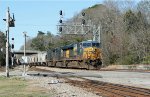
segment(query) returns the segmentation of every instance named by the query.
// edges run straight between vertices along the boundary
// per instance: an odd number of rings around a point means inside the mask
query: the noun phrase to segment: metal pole
[[[6,15],[6,24],[7,32],[6,30],[7,35],[6,48],[6,77],[9,77],[9,20],[10,22],[9,18],[10,20],[9,8],[10,7],[8,7]]]
[[[101,22],[98,29],[99,29],[99,43],[101,43]]]
[[[13,65],[14,61],[13,63],[14,59],[12,56],[12,69],[13,67],[14,63]]]
[[[12,67],[13,69],[14,61],[14,54],[12,57]],[[14,45],[14,40],[12,38],[12,45]],[[12,48],[12,55],[14,51],[13,49],[15,48]]]
[[[26,35],[27,37],[26,32],[23,32],[24,34],[25,39],[24,44],[24,60],[25,62],[26,52]],[[24,70],[23,71],[23,75],[26,75],[26,66],[24,61],[24,67],[23,65]]]

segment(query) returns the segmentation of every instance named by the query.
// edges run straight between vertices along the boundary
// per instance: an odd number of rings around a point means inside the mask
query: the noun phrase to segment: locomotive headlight
[[[94,54],[96,53],[96,49],[92,48],[94,49],[92,50]]]
[[[92,48],[92,51],[95,52],[95,48]]]
[[[92,48],[92,51],[94,51],[94,48]]]

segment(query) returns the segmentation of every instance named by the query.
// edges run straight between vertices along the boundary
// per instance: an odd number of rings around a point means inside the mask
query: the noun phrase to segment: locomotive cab
[[[94,65],[98,65],[96,64],[101,65],[102,64],[101,59],[102,59],[101,52],[100,43],[96,41],[84,41],[83,43],[82,41],[83,54],[82,55],[83,59],[90,61],[90,63],[94,62]]]

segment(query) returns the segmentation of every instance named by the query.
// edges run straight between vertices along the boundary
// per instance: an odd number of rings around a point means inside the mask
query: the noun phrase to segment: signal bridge
[[[85,14],[83,11],[81,15],[81,20],[83,20],[79,23],[69,23],[65,21],[63,21],[63,13],[61,9],[60,11],[60,16],[59,25],[57,25],[57,29],[60,35],[61,34],[66,34],[67,36],[67,34],[71,35],[69,34],[78,35],[86,35],[88,33],[92,33],[93,35],[93,39],[91,40],[96,41],[98,41],[100,44],[101,40],[100,42],[101,32],[101,26],[100,24],[97,28],[96,26],[92,24],[91,20],[85,20]]]
[[[57,31],[58,29],[59,33],[60,34],[65,34],[72,35],[70,34],[77,35],[86,35],[88,33],[93,33],[93,39],[91,40],[96,41],[98,41],[100,44],[100,36],[101,28],[100,27],[102,26],[97,27],[92,25],[88,25],[74,24],[66,24],[62,23],[64,24],[57,25]],[[60,26],[62,31],[60,31],[59,30],[60,30]]]

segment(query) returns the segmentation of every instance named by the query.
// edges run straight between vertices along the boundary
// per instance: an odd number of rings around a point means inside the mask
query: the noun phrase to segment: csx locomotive
[[[100,43],[99,43],[96,41],[82,41],[84,42],[76,43],[60,47],[53,49],[51,49],[46,52],[40,52],[40,53],[29,56],[28,57],[28,62],[29,66],[36,66],[40,65],[45,66],[55,66],[57,67],[58,65],[64,67],[64,66],[67,67],[71,65],[72,66],[71,64],[75,64],[76,62],[77,68],[84,67],[88,69],[93,68],[93,67],[99,70],[102,65],[102,52],[100,47]]]

